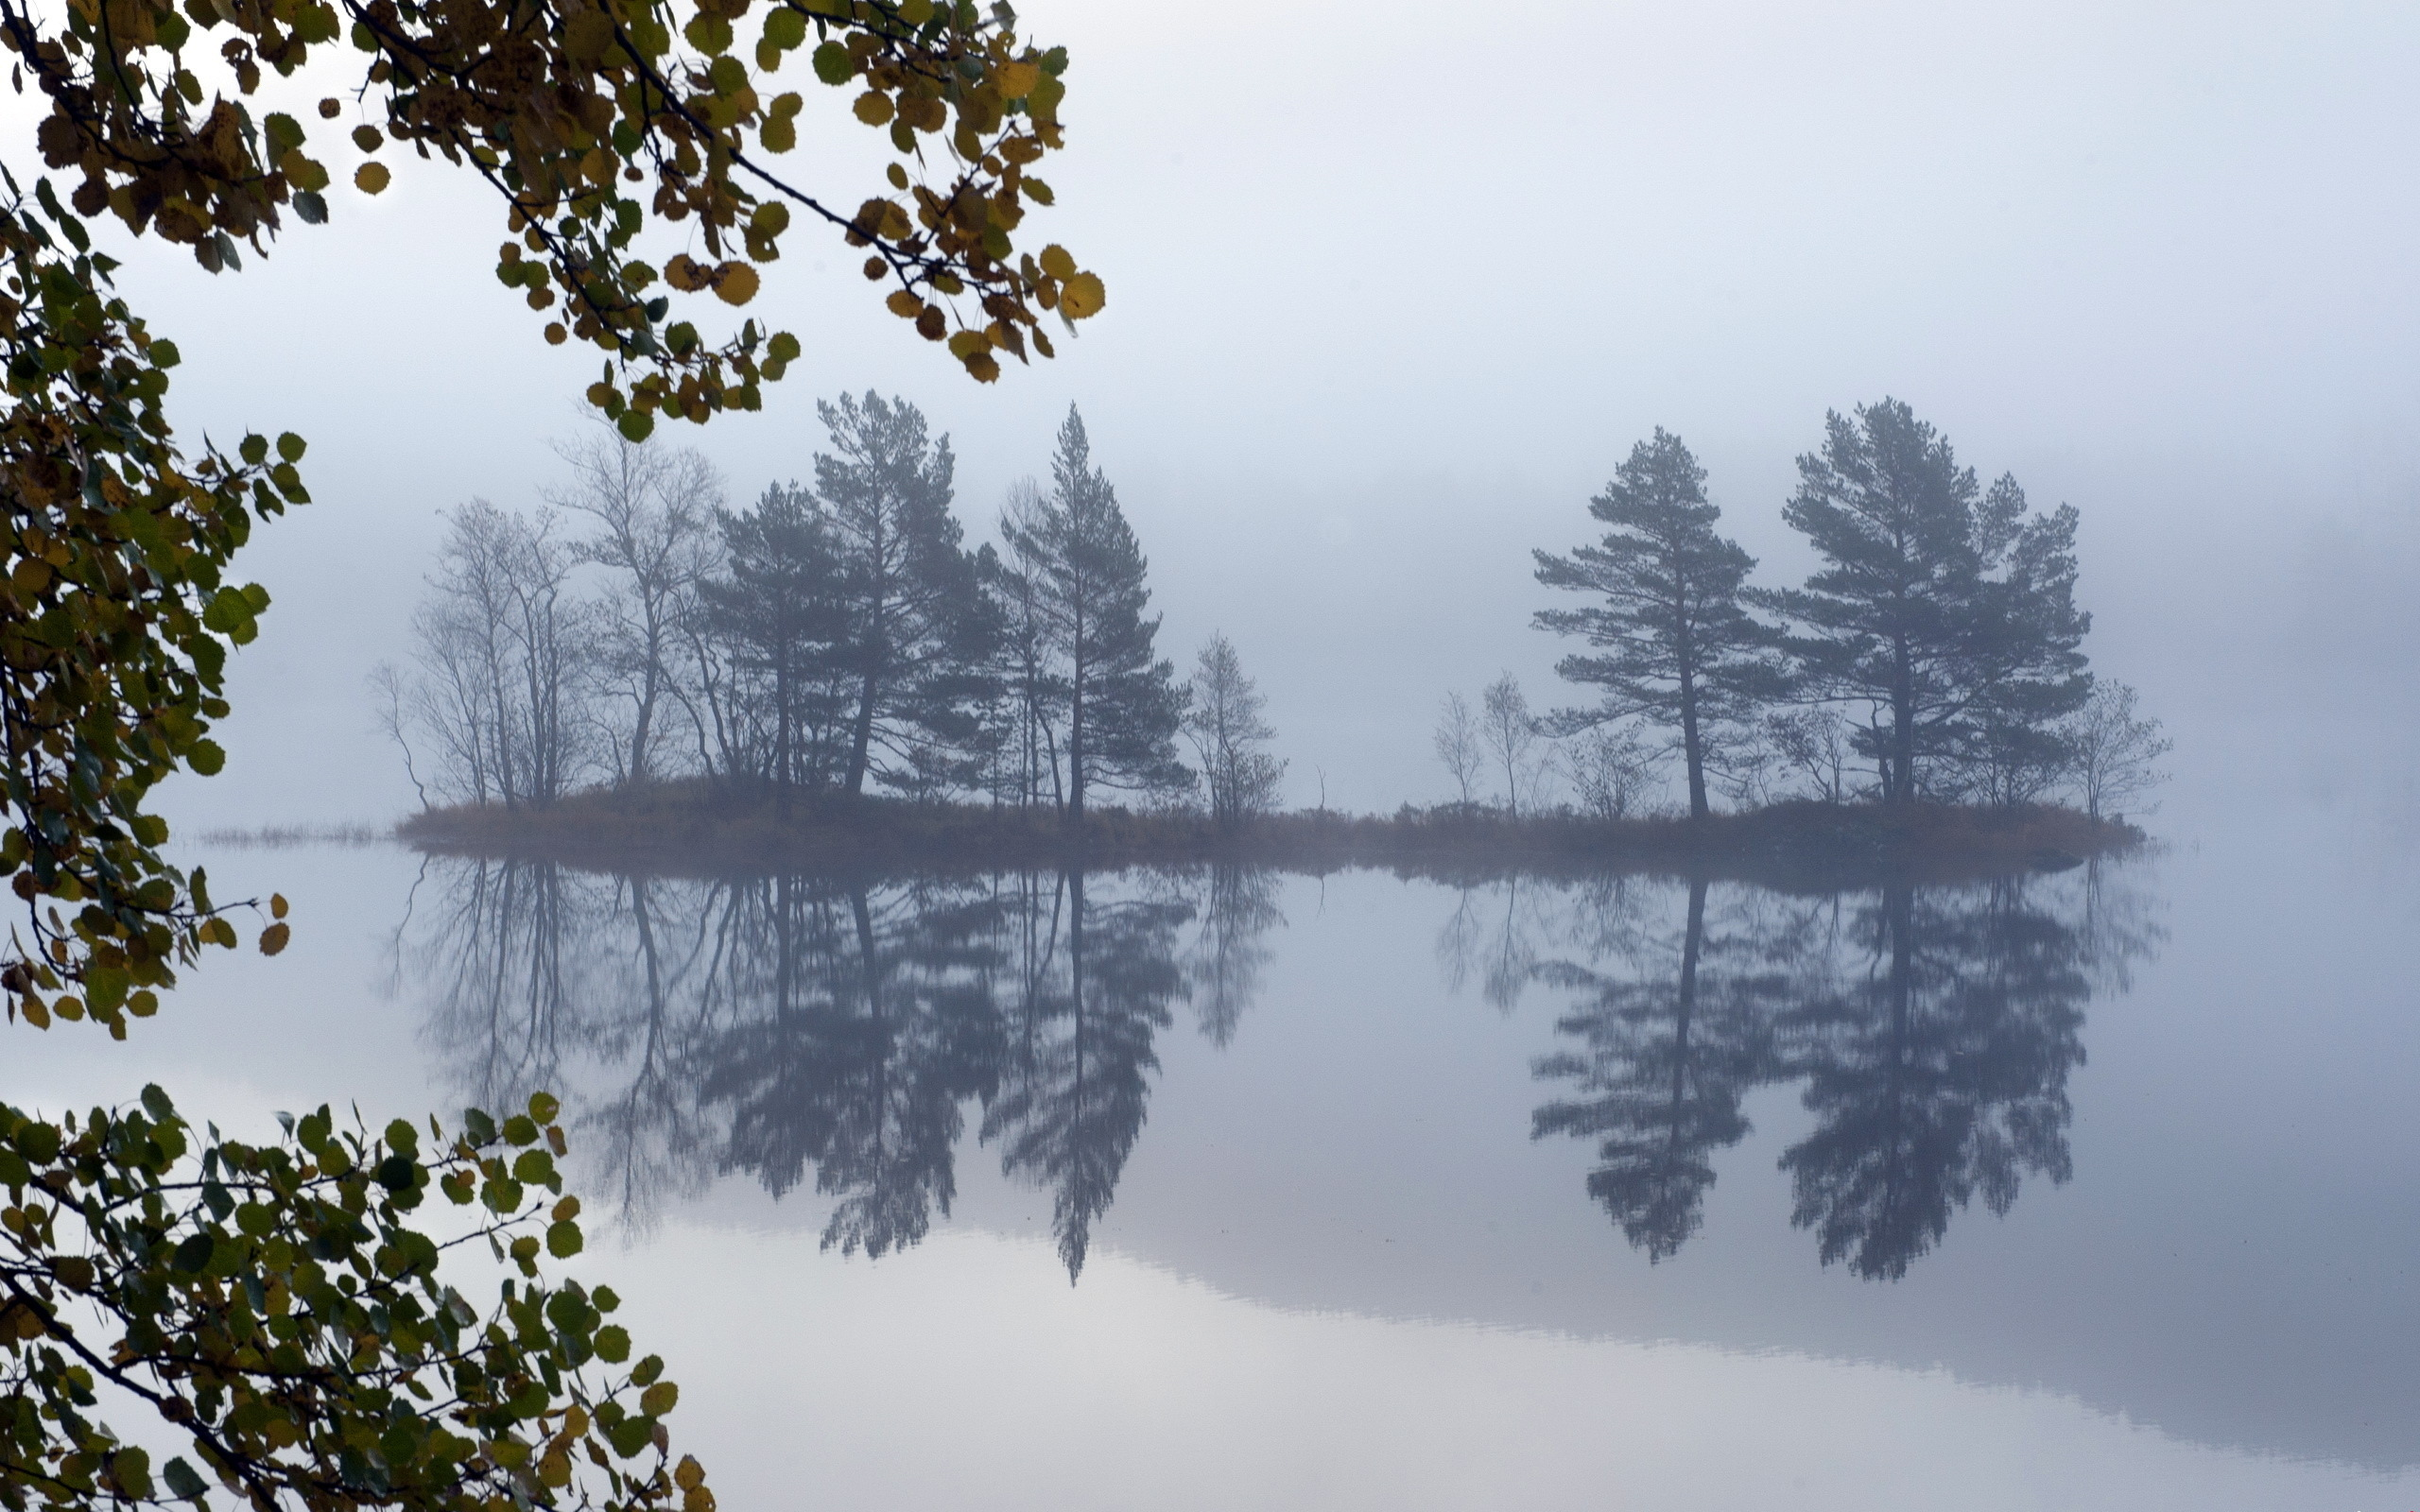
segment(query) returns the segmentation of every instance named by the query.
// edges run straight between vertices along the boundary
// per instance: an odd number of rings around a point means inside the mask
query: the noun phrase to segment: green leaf
[[[215,1242],[207,1232],[199,1232],[189,1236],[177,1246],[171,1256],[173,1267],[180,1272],[199,1273],[207,1265],[214,1249]]]
[[[608,1325],[597,1330],[594,1337],[593,1344],[598,1358],[609,1364],[620,1364],[628,1359],[631,1346],[628,1332],[619,1325]]]
[[[547,1251],[556,1260],[567,1259],[580,1252],[584,1246],[583,1236],[577,1223],[570,1221],[560,1221],[549,1226],[545,1240]]]
[[[805,18],[800,13],[785,5],[775,9],[766,21],[762,35],[766,41],[786,51],[795,49],[804,43],[806,33]]]
[[[838,86],[847,83],[856,73],[856,64],[847,48],[837,41],[827,41],[818,46],[812,56],[813,69],[819,79],[828,85]]]
[[[661,1381],[644,1390],[641,1400],[641,1411],[650,1417],[661,1417],[672,1411],[678,1400],[679,1389],[676,1383]]]
[[[157,1122],[165,1123],[175,1117],[173,1103],[164,1091],[156,1084],[148,1084],[142,1090],[141,1100],[146,1110]]]
[[[153,1491],[148,1453],[138,1446],[129,1446],[119,1450],[111,1456],[111,1475],[126,1498],[138,1501],[148,1499]]]
[[[196,742],[186,755],[186,765],[196,774],[206,777],[215,775],[224,767],[225,754],[222,747],[206,738]]]
[[[172,1495],[183,1500],[199,1501],[207,1493],[207,1486],[200,1475],[182,1457],[172,1457],[163,1469],[162,1477]]]
[[[645,441],[653,430],[653,418],[645,412],[632,408],[625,411],[616,421],[616,427],[622,436],[634,443]]]

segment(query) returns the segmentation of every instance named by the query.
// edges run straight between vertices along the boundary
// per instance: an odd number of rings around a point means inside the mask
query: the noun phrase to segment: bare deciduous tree
[[[429,597],[414,615],[415,658],[422,677],[399,697],[397,707],[434,740],[440,751],[441,786],[470,801],[544,806],[568,791],[588,764],[590,655],[596,640],[589,608],[568,594],[569,577],[579,563],[549,510],[526,519],[476,498],[451,512]]]
[[[1483,771],[1485,755],[1477,720],[1466,699],[1458,692],[1449,692],[1443,700],[1433,738],[1436,754],[1451,774],[1458,787],[1460,806],[1467,811],[1475,804],[1474,789]]]
[[[1534,790],[1544,778],[1546,763],[1541,748],[1542,733],[1516,678],[1507,671],[1483,691],[1479,734],[1491,765],[1504,773],[1507,816],[1518,817],[1525,795],[1534,799]]]
[[[617,433],[601,431],[555,449],[574,475],[570,485],[547,494],[557,507],[592,518],[599,532],[573,548],[578,559],[597,564],[613,576],[598,610],[602,633],[596,666],[616,703],[627,703],[626,722],[613,731],[614,761],[620,782],[636,785],[651,778],[661,707],[675,692],[684,619],[695,613],[694,586],[713,566],[714,515],[723,499],[723,484],[714,466],[696,450],[631,442]]]
[[[2174,747],[2157,718],[2139,715],[2137,690],[2116,680],[2100,680],[2087,703],[2067,724],[2065,732],[2071,752],[2073,781],[2088,813],[2095,819],[2139,802],[2169,777],[2155,764]]]
[[[1213,822],[1230,829],[1274,807],[1287,765],[1262,748],[1276,733],[1262,715],[1266,700],[1243,668],[1233,644],[1222,632],[1215,632],[1201,648],[1196,673],[1188,685],[1190,696],[1184,728],[1201,760],[1209,793]]]
[[[1852,765],[1858,760],[1848,722],[1829,706],[1818,706],[1768,716],[1762,728],[1766,743],[1783,766],[1803,779],[1810,795],[1823,802],[1842,803],[1852,796]]]
[[[1561,755],[1582,811],[1600,819],[1620,819],[1630,816],[1660,779],[1662,766],[1670,754],[1668,745],[1644,740],[1636,725],[1601,725],[1572,737],[1564,743]]]

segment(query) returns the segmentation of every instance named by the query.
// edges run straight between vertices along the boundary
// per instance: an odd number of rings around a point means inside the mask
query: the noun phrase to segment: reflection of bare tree
[[[2140,885],[2135,861],[2094,857],[2081,870],[2080,947],[2097,990],[2120,993],[2131,991],[2135,961],[2154,958],[2169,936],[2162,916],[2165,902]]]
[[[562,1084],[565,1047],[578,1041],[575,1005],[585,997],[572,982],[582,957],[579,946],[594,908],[595,880],[579,878],[552,863],[468,861],[444,863],[452,872],[424,934],[399,946],[399,956],[429,995],[429,1035],[452,1061],[449,1078],[471,1103],[487,1108],[517,1107],[533,1091]]]
[[[1539,963],[1538,940],[1548,926],[1541,912],[1542,901],[1550,896],[1550,884],[1516,874],[1484,885],[1460,888],[1455,910],[1439,932],[1434,951],[1450,990],[1459,994],[1475,973],[1479,977],[1482,1000],[1507,1014],[1517,1005]]]
[[[1264,940],[1268,931],[1286,922],[1277,903],[1279,883],[1275,873],[1267,868],[1215,864],[1207,872],[1195,941],[1186,960],[1186,973],[1198,1023],[1202,1034],[1222,1049],[1232,1042],[1240,1017],[1259,994],[1261,975],[1272,954]]]

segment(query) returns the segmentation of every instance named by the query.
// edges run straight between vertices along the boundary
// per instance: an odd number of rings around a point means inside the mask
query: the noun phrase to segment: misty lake
[[[1668,878],[1407,880],[1222,870],[889,881],[634,878],[360,847],[210,854],[217,891],[275,884],[299,901],[297,945],[281,960],[218,957],[129,1046],[43,1036],[21,1069],[27,1102],[112,1101],[153,1074],[234,1131],[336,1091],[372,1119],[560,1091],[595,1238],[571,1273],[613,1281],[685,1387],[680,1432],[713,1469],[724,1505],[943,1507],[2380,1507],[2420,1495],[2414,1266],[2420,1248],[2409,887],[2347,864],[2341,840],[2276,823],[2001,882],[1803,896]]]

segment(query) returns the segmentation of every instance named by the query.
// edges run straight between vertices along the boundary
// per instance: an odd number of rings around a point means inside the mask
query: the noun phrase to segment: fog
[[[811,473],[815,397],[872,387],[914,401],[959,451],[959,514],[980,538],[1012,480],[1045,471],[1053,425],[1074,401],[1150,559],[1167,655],[1223,627],[1268,695],[1293,800],[1369,810],[1443,796],[1426,735],[1440,695],[1514,669],[1541,704],[1559,701],[1528,554],[1591,537],[1585,503],[1636,439],[1662,423],[1687,438],[1764,582],[1795,581],[1807,560],[1778,513],[1826,410],[1896,395],[1944,430],[1985,477],[2014,470],[2037,505],[2076,504],[2095,668],[2136,684],[2194,763],[2224,753],[2256,784],[2288,768],[2244,755],[2246,735],[2321,735],[2339,755],[2314,796],[2410,816],[2384,760],[2408,718],[2420,535],[2420,344],[2412,269],[2419,266],[2420,16],[2406,7],[1734,5],[1463,7],[1143,6],[1032,0],[1027,29],[1073,52],[1058,207],[1037,222],[1107,277],[1110,305],[1057,359],[978,387],[880,308],[844,249],[796,233],[759,306],[808,347],[760,413],[663,433],[712,455],[743,503],[769,481]],[[186,826],[389,819],[412,801],[399,764],[372,732],[363,674],[400,649],[443,510],[475,494],[526,507],[560,472],[548,442],[577,433],[591,358],[540,344],[537,318],[487,272],[502,217],[475,182],[414,163],[378,202],[340,195],[334,227],[294,229],[265,266],[215,279],[153,245],[133,249],[126,287],[186,353],[171,406],[188,431],[301,430],[317,503],[260,534],[242,562],[275,596],[261,640],[235,658],[226,772],[175,786],[168,807]],[[804,132],[804,174],[840,201],[872,181],[871,150]]]

